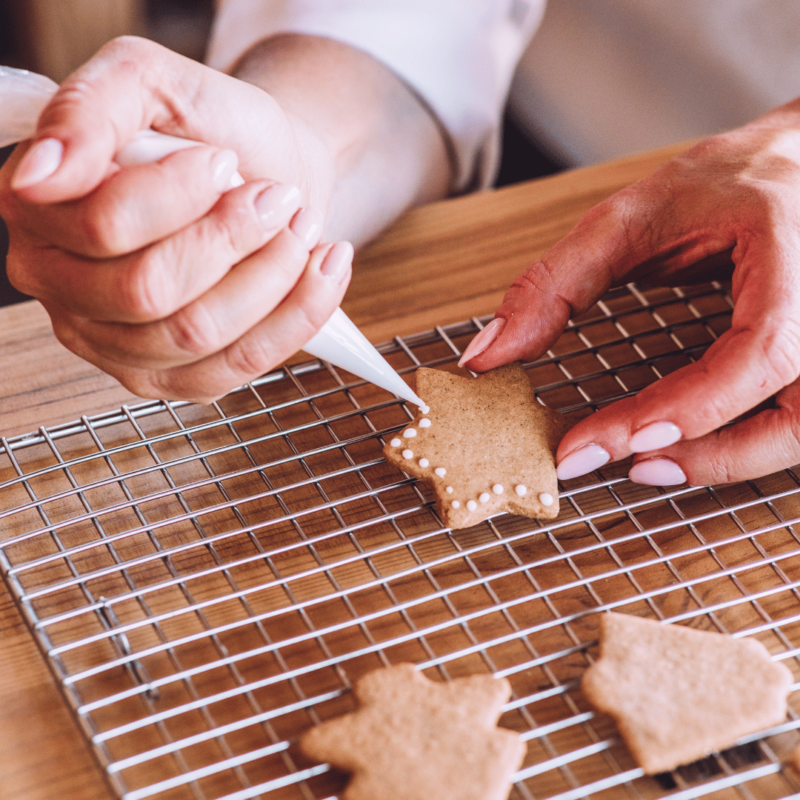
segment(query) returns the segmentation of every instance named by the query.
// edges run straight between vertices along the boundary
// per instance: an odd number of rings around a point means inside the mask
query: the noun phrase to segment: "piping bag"
[[[337,309],[322,327],[302,348],[307,353],[344,369],[420,407],[425,405],[341,309]],[[47,77],[27,71],[0,66],[0,148],[34,137],[39,115],[59,87]],[[115,161],[122,166],[155,162],[175,151],[198,145],[197,142],[156,132],[149,129],[140,132],[116,154]],[[231,188],[242,185],[245,180],[236,172],[231,181]]]

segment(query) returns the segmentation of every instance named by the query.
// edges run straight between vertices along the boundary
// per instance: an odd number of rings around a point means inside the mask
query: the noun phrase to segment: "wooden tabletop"
[[[523,184],[438,203],[412,211],[360,254],[344,309],[374,343],[490,313],[499,305],[506,287],[528,263],[569,230],[583,212],[613,192],[647,174],[684,146],[678,146]],[[7,800],[109,800],[111,794],[4,584],[0,584],[0,799]],[[9,437],[139,401],[109,378],[63,349],[55,340],[44,311],[36,302],[0,309],[0,435]]]

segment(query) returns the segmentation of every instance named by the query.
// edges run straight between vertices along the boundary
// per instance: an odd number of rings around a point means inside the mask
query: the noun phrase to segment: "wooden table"
[[[681,148],[675,147],[528,183],[439,203],[412,211],[359,256],[356,275],[343,307],[374,343],[489,313],[497,307],[508,284],[530,260],[568,231],[581,214],[604,197],[647,174]],[[0,590],[0,798],[18,800],[101,800],[111,796],[62,700],[46,666],[3,584]],[[38,304],[28,303],[0,310],[0,435],[11,436],[113,408],[135,399],[106,376],[65,351],[54,339],[45,313]]]

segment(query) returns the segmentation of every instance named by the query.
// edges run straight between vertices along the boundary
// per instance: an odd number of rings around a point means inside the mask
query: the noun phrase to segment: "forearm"
[[[321,141],[330,156],[331,175],[308,174],[309,183],[326,182],[311,195],[322,194],[328,208],[325,235],[327,239],[348,239],[357,244],[367,242],[409,207],[444,196],[452,183],[452,163],[445,134],[429,110],[407,85],[390,70],[365,53],[335,41],[316,37],[286,34],[269,38],[248,51],[233,69],[233,75],[267,91],[305,132]]]

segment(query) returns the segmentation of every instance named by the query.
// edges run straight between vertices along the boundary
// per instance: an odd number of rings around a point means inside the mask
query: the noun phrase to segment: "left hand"
[[[461,362],[481,372],[516,359],[536,359],[556,341],[569,319],[583,313],[611,287],[633,281],[663,285],[679,285],[706,280],[731,278],[735,305],[730,329],[711,345],[700,360],[658,380],[638,393],[604,408],[577,424],[562,440],[557,453],[559,478],[569,479],[634,454],[630,478],[640,483],[706,485],[751,479],[800,463],[800,103],[796,100],[739,129],[705,140],[641,181],[619,192],[589,211],[566,237],[523,272],[510,288],[493,321],[471,344]],[[741,420],[737,418],[774,396],[774,406]]]

